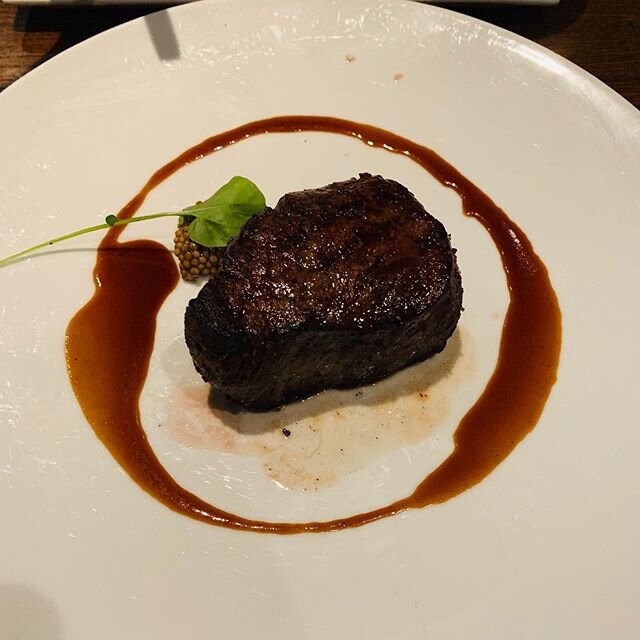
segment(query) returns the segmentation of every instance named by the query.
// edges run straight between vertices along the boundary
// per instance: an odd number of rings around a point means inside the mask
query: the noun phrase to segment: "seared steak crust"
[[[370,383],[441,351],[454,330],[461,312],[462,294],[461,279],[447,233],[442,224],[430,215],[404,186],[381,177],[362,173],[359,178],[282,196],[274,209],[268,208],[248,222],[227,249],[218,275],[207,283],[187,307],[184,332],[195,366],[205,380],[240,404],[252,410],[269,410],[328,388],[348,388]]]

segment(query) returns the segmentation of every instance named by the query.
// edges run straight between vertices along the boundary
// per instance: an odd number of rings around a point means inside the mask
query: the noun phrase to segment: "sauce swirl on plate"
[[[140,420],[139,400],[148,371],[154,341],[157,312],[179,280],[173,256],[163,245],[147,240],[118,242],[123,226],[110,229],[101,243],[94,271],[95,292],[91,300],[73,317],[67,329],[66,350],[68,371],[76,397],[93,430],[118,463],[142,489],[174,511],[209,524],[240,530],[279,534],[331,531],[360,526],[407,510],[444,502],[473,486],[489,475],[536,425],[556,378],[561,344],[561,312],[546,269],[523,231],[482,191],[433,150],[382,129],[342,119],[318,116],[284,116],[256,121],[209,138],[178,156],[153,174],[145,186],[118,214],[121,219],[132,217],[152,189],[187,164],[256,135],[310,131],[326,132],[354,137],[368,145],[408,157],[461,197],[463,213],[478,220],[487,230],[500,253],[511,298],[503,326],[497,365],[482,394],[464,417],[454,433],[455,450],[405,498],[375,510],[330,521],[294,523],[255,521],[223,510],[204,501],[180,486],[164,468],[149,445]]]

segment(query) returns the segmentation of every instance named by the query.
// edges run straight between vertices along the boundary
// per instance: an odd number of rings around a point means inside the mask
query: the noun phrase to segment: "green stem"
[[[54,238],[4,258],[0,260],[0,268],[26,255],[36,251],[75,237],[89,233],[110,228],[114,226],[121,226],[152,219],[166,217],[178,217],[186,214],[179,212],[172,212],[170,213],[159,213],[125,219],[122,220],[118,219],[111,224],[105,223],[93,226]]]

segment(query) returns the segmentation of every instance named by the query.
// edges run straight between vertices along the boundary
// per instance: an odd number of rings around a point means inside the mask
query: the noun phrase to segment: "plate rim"
[[[539,67],[544,57],[557,67],[561,67],[568,73],[562,74],[562,81],[570,86],[591,87],[599,101],[592,101],[601,111],[601,100],[612,101],[630,122],[636,121],[636,125],[628,132],[636,136],[640,144],[640,111],[628,100],[599,78],[577,64],[546,47],[536,42],[509,30],[491,23],[445,7],[422,3],[410,0],[382,0],[386,5],[398,7],[403,10],[408,7],[436,15],[446,16],[447,20],[456,19],[467,26],[478,25],[484,30],[490,30],[504,38],[508,38],[542,56],[539,61],[530,60]],[[77,43],[37,65],[0,92],[0,111],[6,95],[11,95],[25,84],[35,79],[49,70],[52,65],[58,64],[69,55],[76,55],[84,46],[92,46],[95,42],[143,22],[150,17],[164,13],[171,16],[192,11],[200,12],[203,5],[235,7],[233,0],[197,0],[160,9],[124,22]],[[259,0],[244,0],[243,9],[249,4]],[[347,0],[353,4],[363,4],[361,0]],[[276,3],[284,0],[269,0]]]

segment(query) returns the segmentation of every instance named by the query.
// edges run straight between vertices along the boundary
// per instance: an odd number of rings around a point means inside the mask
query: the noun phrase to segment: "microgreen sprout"
[[[16,260],[34,252],[82,235],[114,227],[166,217],[177,217],[189,222],[189,236],[192,241],[209,248],[226,246],[230,240],[236,236],[247,221],[265,208],[265,198],[256,185],[246,178],[237,175],[215,192],[210,198],[177,212],[163,212],[123,219],[111,214],[107,216],[103,224],[92,226],[48,240],[4,258],[0,259],[0,268]]]

